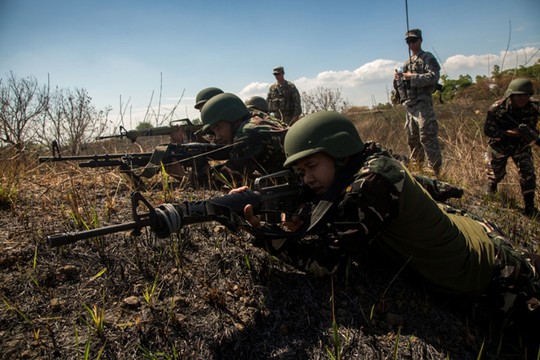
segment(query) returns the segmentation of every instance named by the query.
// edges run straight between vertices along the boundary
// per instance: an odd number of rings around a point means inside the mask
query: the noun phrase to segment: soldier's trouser
[[[522,193],[525,197],[529,193],[534,193],[536,186],[536,178],[533,161],[532,150],[530,146],[527,146],[512,154],[503,154],[498,152],[489,146],[489,153],[488,178],[491,185],[496,185],[503,180],[506,175],[506,170],[508,159],[511,158],[517,167],[520,177],[520,185]]]
[[[495,246],[496,256],[496,262],[490,288],[487,293],[493,301],[491,304],[492,308],[502,311],[505,313],[512,309],[515,304],[516,299],[522,302],[526,302],[533,298],[540,300],[540,261],[538,255],[528,254],[513,248],[506,237],[494,225],[484,221],[483,224],[490,238]],[[540,308],[534,306],[534,302],[530,307],[530,311],[536,310],[540,312]]]
[[[426,101],[422,100],[411,106],[406,106],[406,128],[408,145],[411,155],[411,159],[421,164],[426,156],[429,166],[438,171],[442,163],[442,157],[438,137],[438,125],[435,113],[432,105],[432,101],[428,100]]]

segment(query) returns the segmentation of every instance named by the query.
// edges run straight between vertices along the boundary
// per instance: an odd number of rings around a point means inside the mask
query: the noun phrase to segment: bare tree
[[[40,87],[34,77],[19,78],[11,72],[5,80],[0,79],[0,141],[13,146],[19,151],[23,150],[26,142],[32,139],[34,135],[29,131],[37,123],[43,119],[43,115],[46,113],[49,101],[49,91],[48,86],[44,86]]]
[[[312,90],[308,93],[304,92],[302,94],[302,100],[304,113],[307,114],[323,110],[330,111],[345,112],[350,106],[350,104],[342,98],[342,94],[341,89],[332,89],[321,87],[317,87],[316,89]]]
[[[102,135],[108,124],[108,115],[110,111],[108,107],[103,110],[98,111],[91,103],[91,98],[85,89],[65,90],[57,89],[51,98],[51,102],[47,114],[47,119],[43,122],[39,131],[42,142],[49,143],[56,139],[63,147],[69,147],[71,154],[78,154],[82,144],[91,141],[96,137]]]

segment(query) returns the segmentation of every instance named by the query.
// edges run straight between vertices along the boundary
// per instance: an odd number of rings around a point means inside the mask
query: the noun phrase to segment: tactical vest
[[[421,88],[417,87],[412,87],[409,80],[398,79],[395,84],[395,87],[400,99],[401,104],[406,101],[414,99],[422,95],[427,95],[431,96],[438,88],[438,84],[435,84]],[[418,54],[407,59],[403,67],[403,72],[411,72],[417,74],[423,74],[427,72],[426,68],[427,64],[431,63],[435,66],[436,65],[437,70],[440,70],[440,66],[435,58],[431,53],[421,50]]]

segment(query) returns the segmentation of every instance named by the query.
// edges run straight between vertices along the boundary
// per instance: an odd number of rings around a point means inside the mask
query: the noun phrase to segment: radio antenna
[[[406,20],[406,32],[408,35],[409,29],[409,17],[408,4],[408,0],[405,0],[405,4]],[[408,47],[409,61],[409,69],[411,66],[411,60],[412,56],[410,47]]]

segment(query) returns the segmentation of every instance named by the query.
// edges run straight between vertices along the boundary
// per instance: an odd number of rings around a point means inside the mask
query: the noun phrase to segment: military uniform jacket
[[[403,67],[403,71],[405,72],[409,71],[418,75],[409,80],[407,86],[407,100],[403,103],[409,106],[413,105],[420,100],[431,100],[431,95],[436,91],[436,87],[440,76],[440,66],[435,57],[431,53],[420,50],[419,53],[406,60]]]
[[[521,137],[512,137],[505,134],[505,131],[517,128],[521,124],[528,124],[532,129],[536,129],[539,115],[538,108],[538,102],[534,101],[530,101],[523,109],[516,109],[512,107],[508,98],[504,98],[494,103],[488,110],[484,126],[484,134],[489,137],[488,145],[498,152],[505,155],[513,155],[518,151],[530,145],[528,141]]]
[[[275,83],[270,86],[267,96],[267,101],[269,108],[269,112],[273,112],[277,114],[281,113],[287,117],[292,117],[299,116],[302,112],[300,95],[295,85],[291,81],[286,81],[282,84]]]
[[[225,164],[228,168],[244,176],[251,178],[281,170],[285,159],[283,147],[283,140],[288,128],[282,123],[269,118],[262,118],[257,116],[253,116],[248,119],[240,123],[235,130],[233,141],[235,145],[231,151],[229,159]]]
[[[265,246],[268,251],[299,268],[318,276],[334,273],[349,257],[354,257],[366,246],[378,246],[384,255],[399,267],[406,264],[406,268],[423,278],[439,292],[473,298],[483,293],[489,286],[495,262],[494,246],[480,223],[468,217],[447,212],[433,200],[427,192],[398,161],[373,145],[364,154],[365,160],[350,183],[343,191],[312,236],[306,236],[297,239],[277,240],[261,242],[255,241],[255,245]]]

